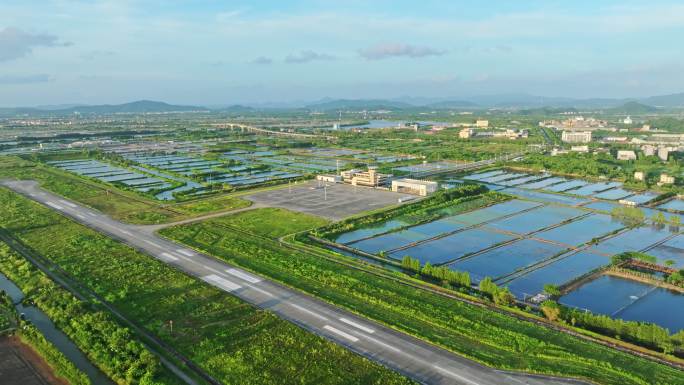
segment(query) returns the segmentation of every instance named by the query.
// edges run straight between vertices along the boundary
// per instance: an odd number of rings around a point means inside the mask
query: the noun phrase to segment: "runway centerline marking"
[[[78,206],[70,202],[63,200],[58,200],[62,203],[70,207],[75,208]]]
[[[360,340],[357,337],[335,328],[329,325],[325,325],[324,328],[325,329],[344,338],[349,340],[353,342],[356,342]]]
[[[230,281],[224,278],[218,276],[214,274],[211,274],[206,276],[202,277],[202,280],[227,291],[234,291],[241,288],[241,286]]]
[[[307,309],[299,305],[292,303],[289,304],[289,305],[299,310],[317,318],[328,322],[328,318],[325,317],[317,313]]]
[[[374,333],[374,330],[363,325],[357,323],[353,321],[346,318],[340,318],[339,320],[344,323],[359,329],[368,333]]]
[[[179,253],[189,257],[195,256],[193,255],[195,254],[190,251],[185,249],[177,249],[176,251]]]
[[[131,236],[133,236],[133,234],[126,230],[120,230],[121,233]]]
[[[49,206],[54,208],[58,210],[63,210],[63,207],[55,203],[48,201],[45,203]]]
[[[253,283],[257,283],[261,281],[259,278],[243,272],[239,270],[232,268],[226,270],[226,273],[230,274],[248,282]]]
[[[177,261],[178,259],[178,258],[168,253],[164,252],[160,255],[165,259],[167,259],[173,261]]]
[[[144,242],[156,247],[160,248],[162,247],[158,244],[149,240],[143,239],[143,243]]]

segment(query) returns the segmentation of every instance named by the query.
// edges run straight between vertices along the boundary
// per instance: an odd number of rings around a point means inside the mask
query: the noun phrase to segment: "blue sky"
[[[357,98],[429,97],[452,98],[491,94],[525,93],[548,96],[621,97],[684,92],[684,50],[680,49],[684,35],[684,4],[671,1],[389,1],[229,1],[129,0],[55,1],[1,0],[0,5],[0,106],[76,103],[117,103],[140,99],[151,99],[190,104],[215,104],[281,102],[319,99],[324,97]]]

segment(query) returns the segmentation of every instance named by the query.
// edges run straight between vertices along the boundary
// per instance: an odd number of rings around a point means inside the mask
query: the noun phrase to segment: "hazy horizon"
[[[527,94],[548,97],[594,98],[634,98],[684,92],[681,50],[672,49],[684,34],[684,6],[671,1],[638,2],[634,1],[577,2],[543,1],[518,2],[492,1],[486,7],[473,2],[445,3],[431,0],[417,4],[407,1],[347,2],[336,5],[318,1],[299,1],[284,3],[235,1],[227,5],[218,1],[172,2],[113,1],[29,1],[7,0],[0,4],[0,106],[27,106],[73,104],[118,104],[142,99],[163,101],[174,104],[199,105],[255,104],[332,99],[465,98],[476,95]]]

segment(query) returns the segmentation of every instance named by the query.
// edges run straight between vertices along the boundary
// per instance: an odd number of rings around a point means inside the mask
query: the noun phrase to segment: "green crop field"
[[[307,227],[302,219],[303,214],[288,213],[283,210],[265,215],[256,210],[192,224],[164,229],[161,234],[200,250],[334,303],[488,365],[499,368],[588,379],[596,383],[622,385],[632,384],[651,385],[684,383],[684,372],[621,352],[494,311],[405,286],[393,281],[332,262],[302,248],[283,246],[280,241],[263,236],[278,237],[287,231],[281,228],[291,218],[297,218],[291,232],[301,231]],[[275,226],[279,227],[279,231],[270,230]],[[311,218],[311,226],[318,220]]]
[[[411,382],[404,377],[277,317],[270,312],[259,310],[232,296],[198,280],[190,277],[156,260],[75,223],[50,210],[5,189],[0,189],[0,225],[36,251],[57,264],[71,276],[98,293],[120,311],[190,358],[223,383],[258,384],[407,384]],[[169,321],[174,321],[172,332]]]

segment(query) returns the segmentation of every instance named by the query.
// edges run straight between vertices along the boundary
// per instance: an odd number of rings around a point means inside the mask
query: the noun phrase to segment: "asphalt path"
[[[236,296],[260,308],[266,309],[285,319],[383,365],[425,384],[499,385],[518,384],[538,385],[575,384],[587,384],[580,381],[499,371],[479,364],[463,357],[324,302],[305,294],[160,237],[154,231],[116,221],[101,213],[41,189],[35,181],[4,181],[3,185],[56,211],[106,235],[119,240],[155,258]]]

